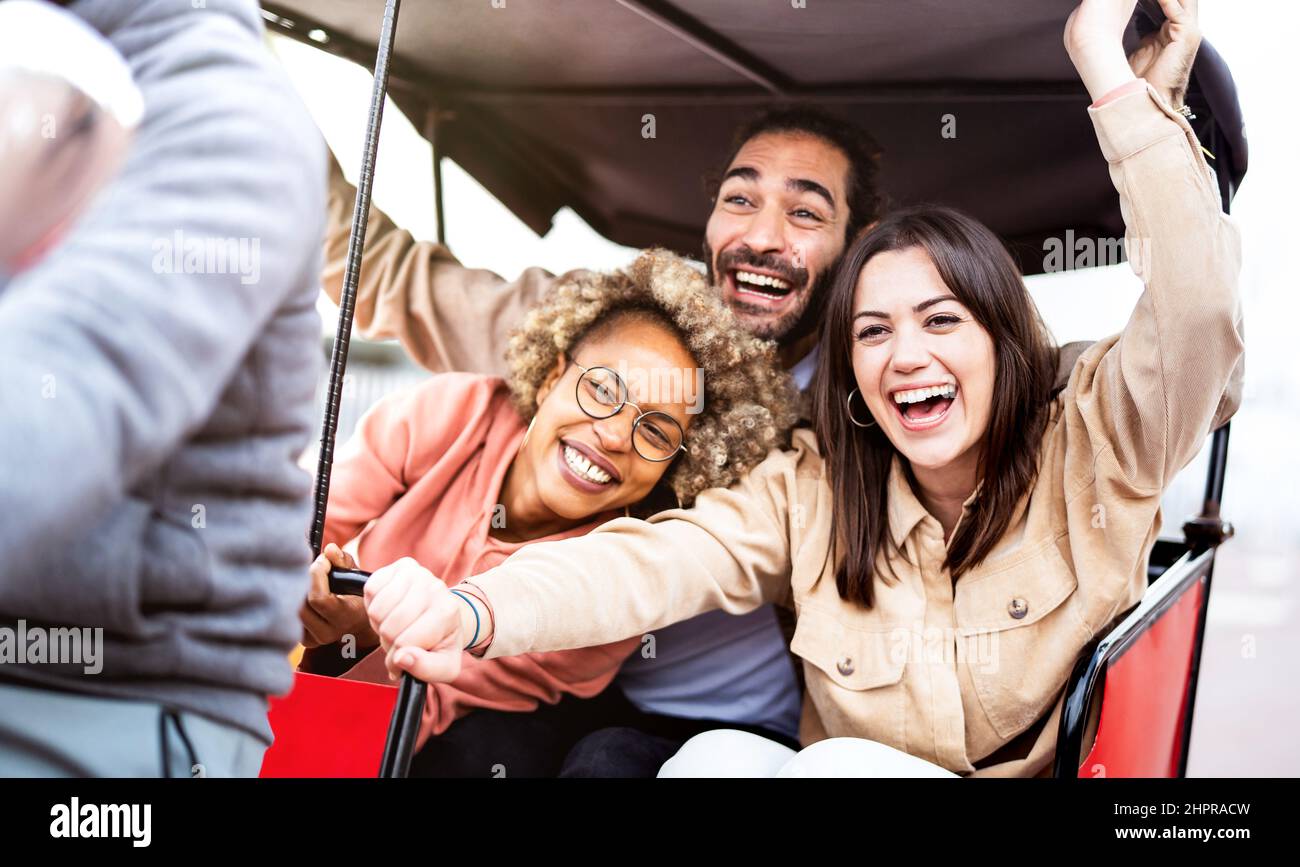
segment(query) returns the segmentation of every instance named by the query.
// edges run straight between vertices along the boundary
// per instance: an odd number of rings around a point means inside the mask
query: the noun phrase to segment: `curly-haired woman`
[[[338,670],[343,647],[356,648],[348,678],[387,681],[381,654],[366,655],[381,643],[369,625],[360,599],[329,594],[328,567],[357,565],[339,546],[356,539],[356,560],[371,570],[410,556],[451,586],[500,563],[525,544],[582,535],[615,516],[653,512],[658,504],[687,505],[705,488],[729,485],[781,443],[795,419],[795,392],[776,360],[774,345],[745,333],[698,272],[668,253],[643,253],[626,271],[604,274],[582,272],[557,286],[527,317],[509,343],[510,380],[465,373],[445,373],[382,401],[368,413],[334,465],[323,554],[312,567],[312,590],[302,609],[306,671]],[[567,694],[588,699],[604,690],[642,638],[639,633],[603,646],[485,661],[469,659],[459,678],[430,688],[419,743],[475,708],[527,712]]]

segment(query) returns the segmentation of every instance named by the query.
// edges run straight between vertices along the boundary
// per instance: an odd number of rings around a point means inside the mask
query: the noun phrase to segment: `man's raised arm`
[[[522,321],[523,314],[546,293],[557,278],[541,268],[529,268],[511,282],[487,270],[464,268],[444,245],[428,241],[417,241],[372,204],[357,291],[355,322],[363,336],[373,339],[398,339],[414,361],[435,372],[460,371],[505,375],[505,347],[510,331]],[[337,161],[331,159],[323,289],[337,303],[341,294],[356,190],[343,176]]]

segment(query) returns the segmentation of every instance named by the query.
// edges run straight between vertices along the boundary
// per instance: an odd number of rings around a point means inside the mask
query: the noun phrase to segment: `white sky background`
[[[1277,492],[1280,477],[1300,485],[1300,460],[1294,456],[1300,437],[1300,364],[1291,348],[1298,343],[1288,311],[1299,302],[1292,252],[1299,243],[1300,178],[1293,62],[1293,34],[1300,32],[1300,4],[1285,0],[1201,0],[1203,31],[1227,60],[1237,82],[1250,138],[1249,173],[1233,204],[1233,213],[1244,231],[1245,255],[1242,278],[1250,341],[1246,404],[1235,425],[1228,499],[1256,499],[1259,484],[1269,488],[1277,506],[1255,531],[1297,537],[1293,517],[1300,509],[1294,490]],[[443,172],[448,245],[466,266],[487,268],[510,279],[531,265],[557,273],[576,267],[607,269],[628,263],[634,251],[603,239],[567,208],[558,214],[548,235],[540,239],[453,162],[445,159]],[[351,180],[359,163],[371,82],[365,69],[306,45],[275,37],[274,44],[301,95]],[[1125,264],[1115,267],[1029,278],[1030,289],[1059,342],[1103,336],[1121,330],[1142,287]],[[385,111],[374,193],[375,203],[418,238],[436,238],[430,146],[390,102]],[[1174,494],[1190,508],[1199,495],[1199,460]],[[1272,456],[1244,465],[1242,453],[1248,447]],[[1251,443],[1243,443],[1249,422]],[[330,319],[328,303],[321,310]]]

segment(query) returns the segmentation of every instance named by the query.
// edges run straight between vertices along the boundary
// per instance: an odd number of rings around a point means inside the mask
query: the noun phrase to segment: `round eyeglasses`
[[[652,462],[661,462],[670,460],[683,450],[684,433],[679,421],[663,411],[645,412],[628,399],[628,389],[622,378],[611,368],[600,366],[588,368],[574,362],[575,366],[582,371],[576,386],[576,399],[581,409],[589,416],[596,419],[605,419],[618,415],[626,405],[632,406],[638,414],[633,424],[632,443],[639,457]]]

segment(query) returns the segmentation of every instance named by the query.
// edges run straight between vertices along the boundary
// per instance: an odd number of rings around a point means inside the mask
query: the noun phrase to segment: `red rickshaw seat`
[[[1174,778],[1180,776],[1180,762],[1185,750],[1183,742],[1199,628],[1206,582],[1197,580],[1192,584],[1116,658],[1107,665],[1096,738],[1077,771],[1080,778],[1108,777]]]
[[[297,672],[289,695],[271,698],[268,718],[275,740],[265,755],[259,776],[263,778],[284,777],[373,778],[378,774],[390,721],[397,698],[396,687]]]

